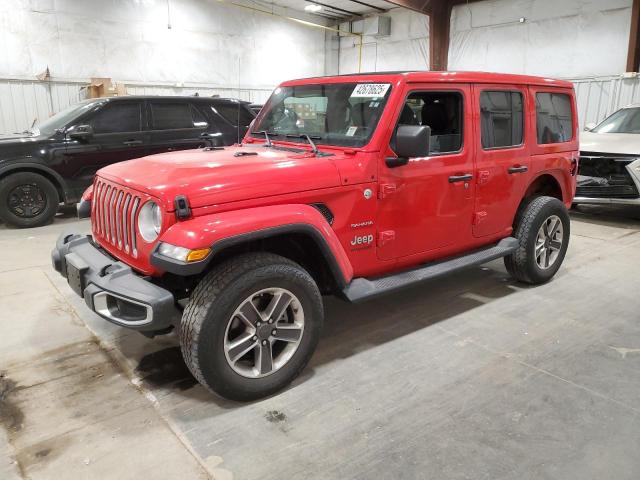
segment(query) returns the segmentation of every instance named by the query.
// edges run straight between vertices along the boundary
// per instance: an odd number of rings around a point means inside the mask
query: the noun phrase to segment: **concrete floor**
[[[87,230],[89,224],[62,216],[51,226],[25,231],[0,228],[0,478],[112,478],[321,479],[640,479],[640,210],[585,208],[572,213],[572,237],[566,262],[552,283],[532,289],[513,283],[499,262],[364,304],[352,306],[333,299],[326,299],[327,322],[324,336],[309,366],[291,388],[269,399],[243,405],[218,399],[196,384],[183,365],[174,335],[151,340],[108,324],[89,312],[49,265],[49,251],[60,231],[70,228]]]

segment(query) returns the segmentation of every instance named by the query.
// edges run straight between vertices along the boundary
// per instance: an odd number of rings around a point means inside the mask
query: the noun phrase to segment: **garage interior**
[[[75,205],[62,206],[50,225],[24,229],[0,223],[0,479],[70,478],[337,479],[640,479],[640,275],[640,205],[580,205],[571,210],[571,241],[563,266],[551,282],[533,288],[510,279],[501,260],[359,304],[324,297],[325,325],[317,350],[299,377],[287,389],[265,399],[244,403],[222,399],[199,385],[182,360],[177,333],[150,338],[106,322],[86,306],[51,265],[51,251],[59,235],[70,230],[91,234],[90,219],[77,219]],[[432,70],[514,73],[570,80],[575,87],[579,130],[599,123],[624,106],[640,102],[640,0],[321,0],[100,0],[4,0],[0,5],[0,133],[8,138],[87,98],[121,96],[188,96],[230,98],[261,107],[280,83],[290,79],[371,72]]]

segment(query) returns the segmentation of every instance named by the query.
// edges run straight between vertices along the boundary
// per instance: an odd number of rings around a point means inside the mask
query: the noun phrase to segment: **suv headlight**
[[[162,224],[162,212],[160,207],[155,201],[149,201],[144,204],[140,211],[138,219],[138,229],[143,239],[147,242],[152,242],[156,240],[161,230]]]

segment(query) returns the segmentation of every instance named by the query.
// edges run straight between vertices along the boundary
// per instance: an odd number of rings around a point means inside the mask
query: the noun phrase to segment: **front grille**
[[[103,242],[109,243],[114,247],[134,257],[138,256],[137,242],[135,224],[142,200],[138,194],[119,185],[109,182],[97,177],[94,184],[94,190],[92,206],[93,234]]]
[[[639,195],[634,185],[616,185],[610,186],[578,186],[576,189],[576,196],[579,197],[602,198],[621,198],[625,199],[632,198],[637,198]]]
[[[618,198],[622,199],[637,198],[639,194],[638,189],[626,168],[638,156],[600,153],[592,153],[582,152],[580,157],[576,196],[594,198]]]

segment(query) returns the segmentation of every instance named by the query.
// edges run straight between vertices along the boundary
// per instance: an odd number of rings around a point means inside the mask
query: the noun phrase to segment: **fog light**
[[[208,248],[190,250],[188,248],[177,246],[163,242],[159,244],[158,252],[160,255],[180,261],[185,262],[195,262],[204,259],[209,253],[210,249]]]

